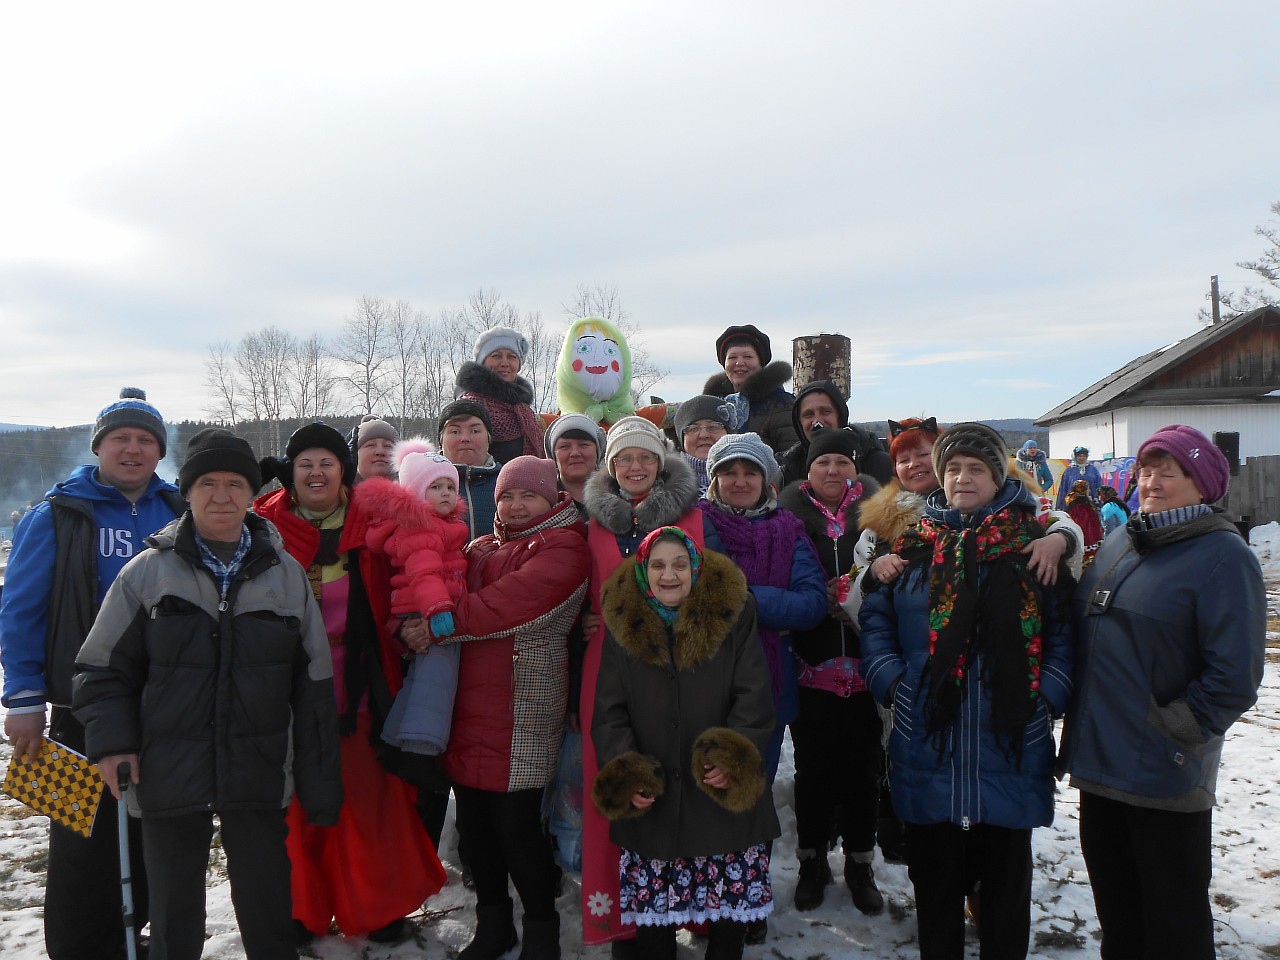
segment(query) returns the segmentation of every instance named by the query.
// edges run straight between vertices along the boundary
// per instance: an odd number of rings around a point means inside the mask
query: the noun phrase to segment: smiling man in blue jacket
[[[109,588],[124,565],[144,548],[144,539],[186,510],[177,488],[154,473],[167,448],[165,421],[141,389],[127,388],[98,415],[90,445],[99,463],[79,467],[24,518],[15,533],[0,611],[0,664],[3,668],[4,731],[18,757],[38,753],[50,704],[49,738],[83,753],[85,731],[69,710],[75,659]],[[115,801],[105,795],[89,839],[51,822],[44,911],[46,949],[51,960],[112,960],[125,954],[122,913],[118,897],[119,878]],[[132,832],[136,927],[147,921],[146,880],[139,868],[142,863],[140,833]]]

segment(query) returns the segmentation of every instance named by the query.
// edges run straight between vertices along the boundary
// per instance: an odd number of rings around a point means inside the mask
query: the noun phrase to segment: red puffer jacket
[[[396,571],[392,579],[391,610],[394,615],[417,614],[425,618],[442,611],[452,611],[456,602],[465,591],[467,562],[461,551],[469,538],[469,528],[464,519],[464,505],[459,501],[452,516],[442,517],[430,505],[407,489],[386,478],[376,477],[364,481],[354,490],[353,499],[370,518],[366,539],[369,549],[386,554]]]
[[[554,508],[526,527],[514,528],[499,524],[497,533],[478,538],[467,547],[468,590],[454,612],[459,632],[445,642],[462,642],[463,647],[450,744],[440,763],[446,774],[462,785],[498,793],[543,787],[553,778],[563,733],[568,683],[567,637],[585,597],[590,565],[583,525],[573,501],[564,493]]]

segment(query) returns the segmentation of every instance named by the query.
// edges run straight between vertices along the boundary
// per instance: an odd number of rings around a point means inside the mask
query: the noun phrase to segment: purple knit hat
[[[509,489],[529,490],[539,494],[554,506],[558,501],[557,469],[555,461],[544,458],[525,455],[513,459],[502,467],[498,477],[495,489],[495,501],[501,498],[502,494]]]
[[[1206,504],[1216,502],[1226,495],[1230,480],[1230,468],[1225,456],[1203,433],[1187,425],[1176,424],[1163,427],[1142,443],[1137,452],[1137,461],[1141,462],[1145,452],[1152,450],[1164,452],[1174,458],[1191,478]]]

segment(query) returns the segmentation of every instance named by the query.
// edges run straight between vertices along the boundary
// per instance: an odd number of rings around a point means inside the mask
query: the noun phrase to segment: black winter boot
[[[850,890],[855,907],[864,915],[877,915],[884,910],[884,899],[876,885],[870,862],[857,862],[847,855],[844,872],[845,880]]]
[[[561,960],[560,935],[560,919],[558,914],[554,914],[549,920],[531,920],[526,916],[523,921],[523,930],[522,947],[517,960]]]
[[[795,891],[794,904],[797,911],[806,911],[814,909],[822,905],[825,895],[825,887],[834,882],[825,852],[816,852],[799,860],[799,877]]]
[[[704,960],[741,960],[747,931],[747,924],[726,920],[718,920],[708,925],[708,941]]]
[[[477,905],[476,911],[477,919],[475,933],[472,940],[458,955],[458,960],[496,960],[517,945],[518,938],[513,921],[513,902],[508,898],[505,903],[488,906]]]

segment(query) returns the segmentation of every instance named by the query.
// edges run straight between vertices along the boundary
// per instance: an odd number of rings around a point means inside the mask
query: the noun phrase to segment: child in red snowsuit
[[[359,484],[355,494],[372,516],[366,540],[370,549],[385,553],[393,564],[391,611],[399,619],[424,619],[434,637],[444,638],[454,633],[453,610],[465,591],[466,561],[462,552],[470,532],[457,494],[457,469],[427,441],[417,438],[398,443],[393,454],[399,482],[373,477]],[[447,744],[456,689],[459,653],[457,647],[434,645],[415,657],[384,726],[383,740],[412,753],[439,754]]]

